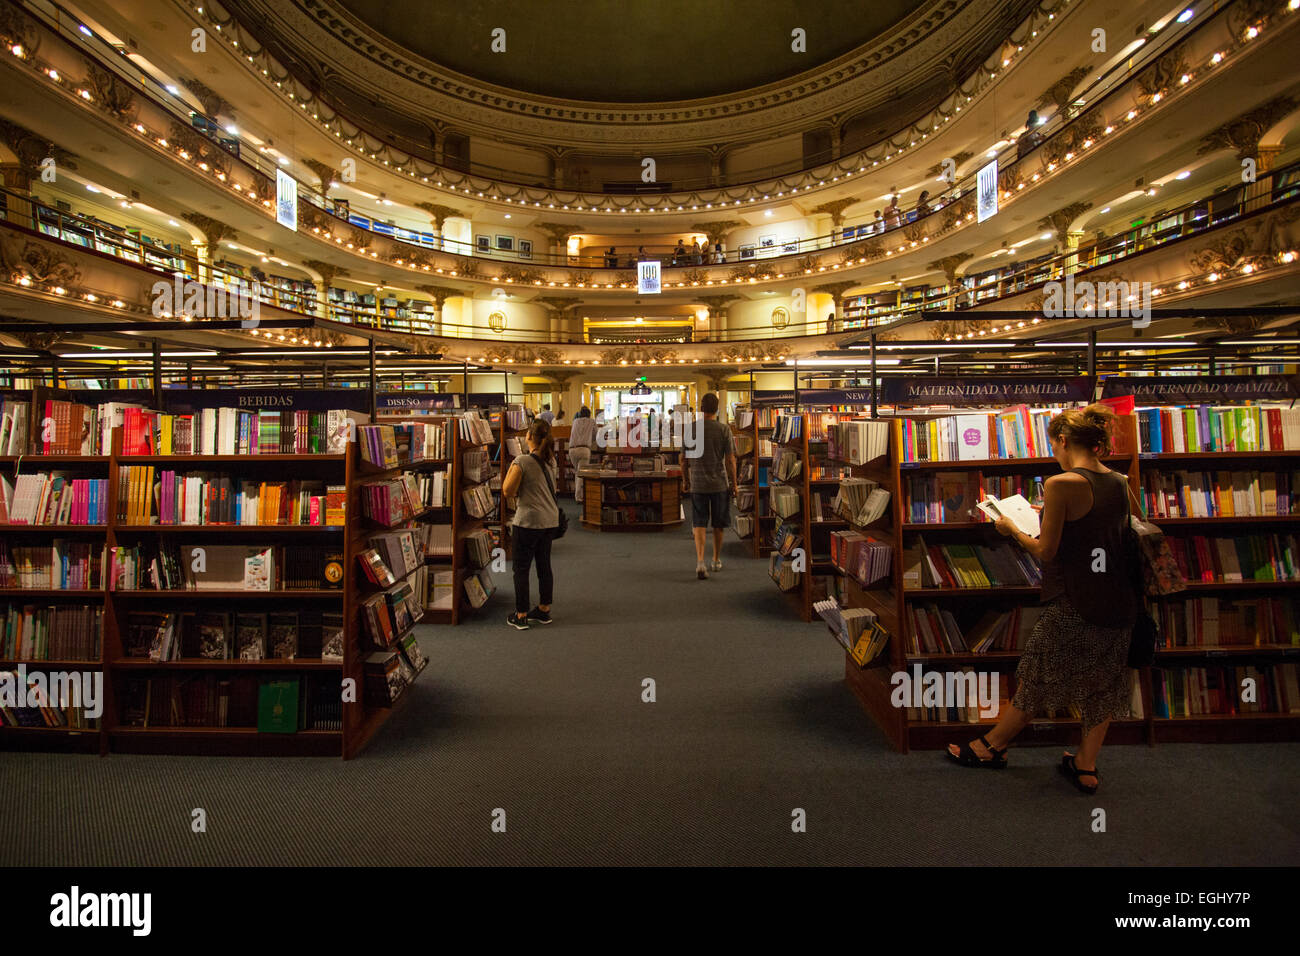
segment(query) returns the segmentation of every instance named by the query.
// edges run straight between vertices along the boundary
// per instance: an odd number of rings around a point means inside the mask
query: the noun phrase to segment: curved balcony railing
[[[944,312],[957,321],[979,321],[979,309],[1041,290],[1044,283],[1091,270],[1125,264],[1130,282],[1142,277],[1136,270],[1153,255],[1194,239],[1211,239],[1210,232],[1235,226],[1240,221],[1300,203],[1300,161],[1263,174],[1255,184],[1228,189],[1164,213],[1143,224],[1084,247],[961,277],[959,287],[923,285],[895,292],[892,304],[867,296],[844,296],[834,316],[793,320],[778,328],[754,327],[707,333],[707,341],[736,342],[807,336],[886,327],[922,312]],[[546,341],[577,344],[600,338],[602,332],[560,328],[547,333],[526,329],[506,329],[499,333],[477,326],[451,321],[424,302],[411,307],[403,300],[374,295],[362,302],[349,302],[347,290],[329,289],[322,303],[314,285],[228,264],[201,262],[194,254],[88,218],[64,212],[8,190],[0,190],[0,211],[8,224],[22,227],[65,246],[88,249],[150,271],[165,280],[181,277],[248,293],[265,306],[372,330],[478,340],[486,343]],[[1202,270],[1155,270],[1149,275],[1161,284],[1153,292],[1173,297],[1223,279],[1213,264]],[[149,312],[148,306],[119,299],[103,288],[85,288],[74,293],[89,301],[136,313]],[[1271,266],[1296,261],[1296,250],[1275,250],[1277,263],[1254,257],[1242,260],[1238,272],[1264,277]],[[68,294],[55,280],[33,283],[17,273],[1,277],[33,289]],[[648,339],[662,334],[648,327],[642,343],[634,336],[628,344],[654,344]],[[703,341],[701,336],[682,334],[677,341]],[[632,333],[621,330],[618,338],[625,342]]]
[[[427,250],[518,265],[547,265],[577,269],[610,268],[603,254],[571,256],[532,249],[524,239],[525,248],[483,250],[477,242],[462,242],[436,237],[433,233],[388,226],[367,217],[331,215],[336,205],[325,195],[300,181],[299,196],[324,214],[327,225],[345,230],[352,228],[364,229],[415,250]],[[271,208],[277,165],[262,154],[248,151],[223,138],[215,123],[187,108],[181,110],[170,95],[150,78],[136,73],[120,55],[101,59],[102,64],[148,96],[147,103],[163,112],[163,123],[181,124],[196,136],[203,137],[246,166],[254,181],[249,192],[264,207]],[[1127,87],[1149,62],[1168,53],[1175,44],[1182,44],[1203,31],[1221,15],[1222,11],[1197,18],[1180,31],[1166,29],[1139,51],[1139,57],[1098,77],[1086,92],[1091,104],[1087,113],[1095,116],[1094,109],[1105,99]],[[870,226],[859,226],[822,236],[793,238],[781,242],[781,255],[802,255],[834,248],[861,237]],[[727,250],[725,263],[679,261],[675,264],[691,267],[714,264],[736,264],[769,258],[765,250]],[[548,202],[546,208],[584,212],[595,200],[576,192],[551,195],[551,200],[567,198],[567,203]],[[1048,143],[1079,118],[1056,113],[1038,133]],[[89,45],[94,42],[60,19],[61,38],[81,49],[83,56],[96,53]],[[690,211],[716,210],[720,213],[730,207],[726,198],[710,203],[702,197],[688,197]],[[135,130],[153,142],[171,146],[155,121],[153,130],[137,122]],[[812,171],[827,181],[852,174],[852,170],[833,165]],[[947,195],[968,195],[974,184],[974,174],[953,182]],[[494,183],[480,183],[479,194],[501,201],[511,201]],[[776,195],[793,194],[801,187],[788,183],[778,182],[770,184]],[[918,209],[904,209],[896,228],[903,228],[916,220]],[[663,249],[647,249],[649,255],[672,264],[672,251]],[[631,248],[617,248],[615,256],[620,268],[626,268]],[[1019,149],[1013,142],[998,153],[1000,166]],[[615,205],[590,206],[591,211],[614,211]],[[529,199],[519,199],[520,206],[529,207]],[[191,154],[194,163],[203,166],[202,160]],[[677,210],[685,211],[688,207],[679,202]],[[867,157],[858,171],[866,171]],[[542,202],[534,200],[530,204],[536,209]],[[626,212],[629,206],[620,206],[619,212]],[[739,204],[739,200],[733,200],[730,209]]]

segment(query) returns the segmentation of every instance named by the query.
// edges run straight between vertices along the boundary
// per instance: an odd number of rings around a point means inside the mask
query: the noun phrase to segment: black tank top
[[[1124,545],[1124,535],[1129,516],[1127,477],[1117,472],[1102,473],[1076,467],[1071,472],[1085,477],[1091,485],[1093,500],[1092,508],[1079,519],[1065,521],[1056,557],[1044,566],[1042,597],[1045,602],[1065,597],[1084,620],[1098,627],[1131,628],[1136,615],[1136,600]]]

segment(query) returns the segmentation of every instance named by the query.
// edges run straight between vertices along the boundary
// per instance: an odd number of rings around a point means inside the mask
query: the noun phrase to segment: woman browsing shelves
[[[1104,405],[1092,405],[1084,409],[1061,412],[1047,427],[1053,454],[1064,472],[1046,480],[1039,537],[1030,536],[1005,515],[994,523],[1000,534],[1010,537],[1043,565],[1042,601],[1048,605],[1027,642],[1016,673],[1018,687],[1011,705],[991,731],[964,745],[949,745],[949,757],[964,766],[1006,767],[1006,748],[1037,713],[1076,707],[1081,714],[1083,738],[1077,753],[1062,756],[1061,770],[1077,788],[1090,794],[1098,789],[1097,758],[1111,720],[1129,715],[1130,679],[1126,656],[1138,605],[1124,544],[1129,516],[1127,477],[1104,466],[1099,457],[1109,452],[1109,430],[1115,415]]]
[[[516,501],[516,510],[511,525],[513,540],[513,570],[516,610],[507,620],[508,625],[520,630],[528,629],[531,623],[549,624],[553,587],[551,548],[555,530],[560,524],[559,507],[554,493],[556,464],[550,426],[544,419],[535,419],[529,427],[526,436],[529,452],[516,457],[502,484],[503,498]],[[529,573],[535,559],[539,586],[539,604],[529,610]]]

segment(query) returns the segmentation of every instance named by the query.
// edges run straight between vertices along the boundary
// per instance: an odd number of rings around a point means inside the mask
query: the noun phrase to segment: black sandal
[[[1008,764],[1006,757],[1007,749],[997,750],[989,744],[984,735],[980,735],[977,739],[986,747],[992,756],[988,759],[983,759],[975,753],[968,742],[961,745],[958,754],[954,755],[950,750],[944,750],[949,759],[963,766],[972,767],[985,767],[991,769],[1004,769]]]
[[[1091,795],[1096,793],[1099,785],[1088,785],[1083,783],[1081,778],[1085,776],[1091,776],[1101,780],[1096,769],[1088,771],[1079,769],[1075,762],[1075,755],[1067,753],[1063,755],[1059,769],[1062,774],[1081,792]]]

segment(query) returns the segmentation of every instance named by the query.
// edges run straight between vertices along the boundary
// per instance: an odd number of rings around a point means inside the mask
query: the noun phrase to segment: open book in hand
[[[1039,514],[1022,495],[1017,494],[1001,500],[989,496],[977,503],[977,507],[994,521],[1001,517],[1007,517],[1022,532],[1036,539],[1040,533],[1040,525]]]

